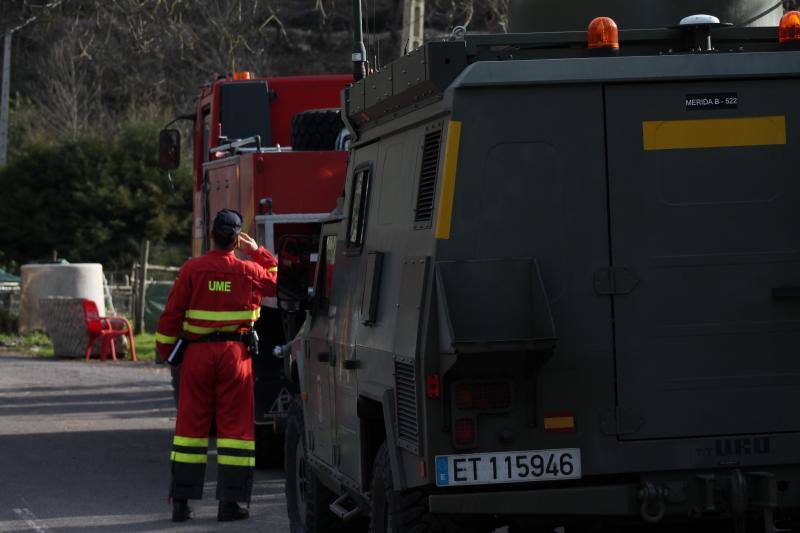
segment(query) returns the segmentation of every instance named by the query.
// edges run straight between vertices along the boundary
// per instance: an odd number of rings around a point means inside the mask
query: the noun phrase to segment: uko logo
[[[208,290],[212,292],[231,292],[231,282],[229,281],[216,280],[212,280],[208,282]]]

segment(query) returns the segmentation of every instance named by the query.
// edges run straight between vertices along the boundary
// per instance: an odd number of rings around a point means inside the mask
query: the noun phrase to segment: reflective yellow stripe
[[[439,202],[435,234],[436,239],[449,239],[450,237],[457,168],[461,134],[461,122],[457,121],[450,121],[448,127],[447,138],[444,156],[444,162],[442,174],[442,181],[441,194]]]
[[[246,450],[255,450],[255,441],[224,438],[217,438],[217,448],[226,448]]]
[[[185,314],[186,318],[192,319],[212,321],[232,321],[236,320],[247,321],[254,321],[258,319],[260,315],[260,308],[254,310],[234,311],[210,311],[193,309],[187,310]]]
[[[173,443],[175,445],[190,447],[208,447],[209,438],[194,438],[178,436],[174,436]]]
[[[184,453],[172,451],[170,457],[171,460],[176,462],[198,464],[202,464],[207,463],[207,458],[206,454],[194,454]]]
[[[235,466],[248,467],[255,467],[255,457],[245,457],[222,455],[218,455],[218,464],[223,465]]]
[[[210,334],[216,332],[233,332],[242,327],[251,327],[252,323],[251,322],[244,324],[236,324],[228,326],[214,327],[210,327],[196,326],[184,321],[183,326],[184,331],[197,334]]]
[[[271,273],[277,273],[278,271],[278,267],[276,266],[268,269],[268,272]]]
[[[169,336],[157,332],[155,336],[155,340],[160,343],[167,344],[173,344],[177,341],[177,337]]]
[[[574,417],[570,416],[563,416],[559,417],[544,417],[544,430],[574,429],[575,425]]]
[[[645,151],[663,150],[763,146],[768,145],[783,145],[787,144],[786,120],[785,116],[764,116],[760,117],[729,119],[713,119],[658,121],[643,121],[643,143]]]

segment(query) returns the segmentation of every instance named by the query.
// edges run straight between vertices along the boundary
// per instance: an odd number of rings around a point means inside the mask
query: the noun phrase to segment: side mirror
[[[175,129],[166,129],[159,132],[159,168],[166,170],[172,170],[180,167],[180,132]]]

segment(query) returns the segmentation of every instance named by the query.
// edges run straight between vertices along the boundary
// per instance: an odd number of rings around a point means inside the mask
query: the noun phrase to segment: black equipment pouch
[[[259,338],[254,328],[244,335],[246,345],[249,351],[253,357],[259,357]]]
[[[179,337],[175,344],[166,361],[169,365],[175,368],[179,368],[181,364],[187,347],[189,343],[188,340],[183,337]]]

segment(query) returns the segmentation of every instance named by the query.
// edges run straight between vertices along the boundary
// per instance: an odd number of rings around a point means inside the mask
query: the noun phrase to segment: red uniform
[[[216,413],[218,465],[217,499],[224,501],[247,502],[250,498],[255,457],[253,388],[251,360],[243,343],[234,341],[189,343],[180,368],[180,390],[175,433],[171,455],[172,467],[171,497],[178,499],[198,499],[202,497],[207,457],[208,438],[212,414]],[[252,253],[253,261],[241,261],[232,252],[210,251],[204,256],[187,261],[180,271],[159,322],[156,336],[157,350],[165,361],[180,334],[191,341],[218,332],[231,333],[250,330],[259,316],[262,297],[274,295],[277,269],[275,258],[263,247]]]

